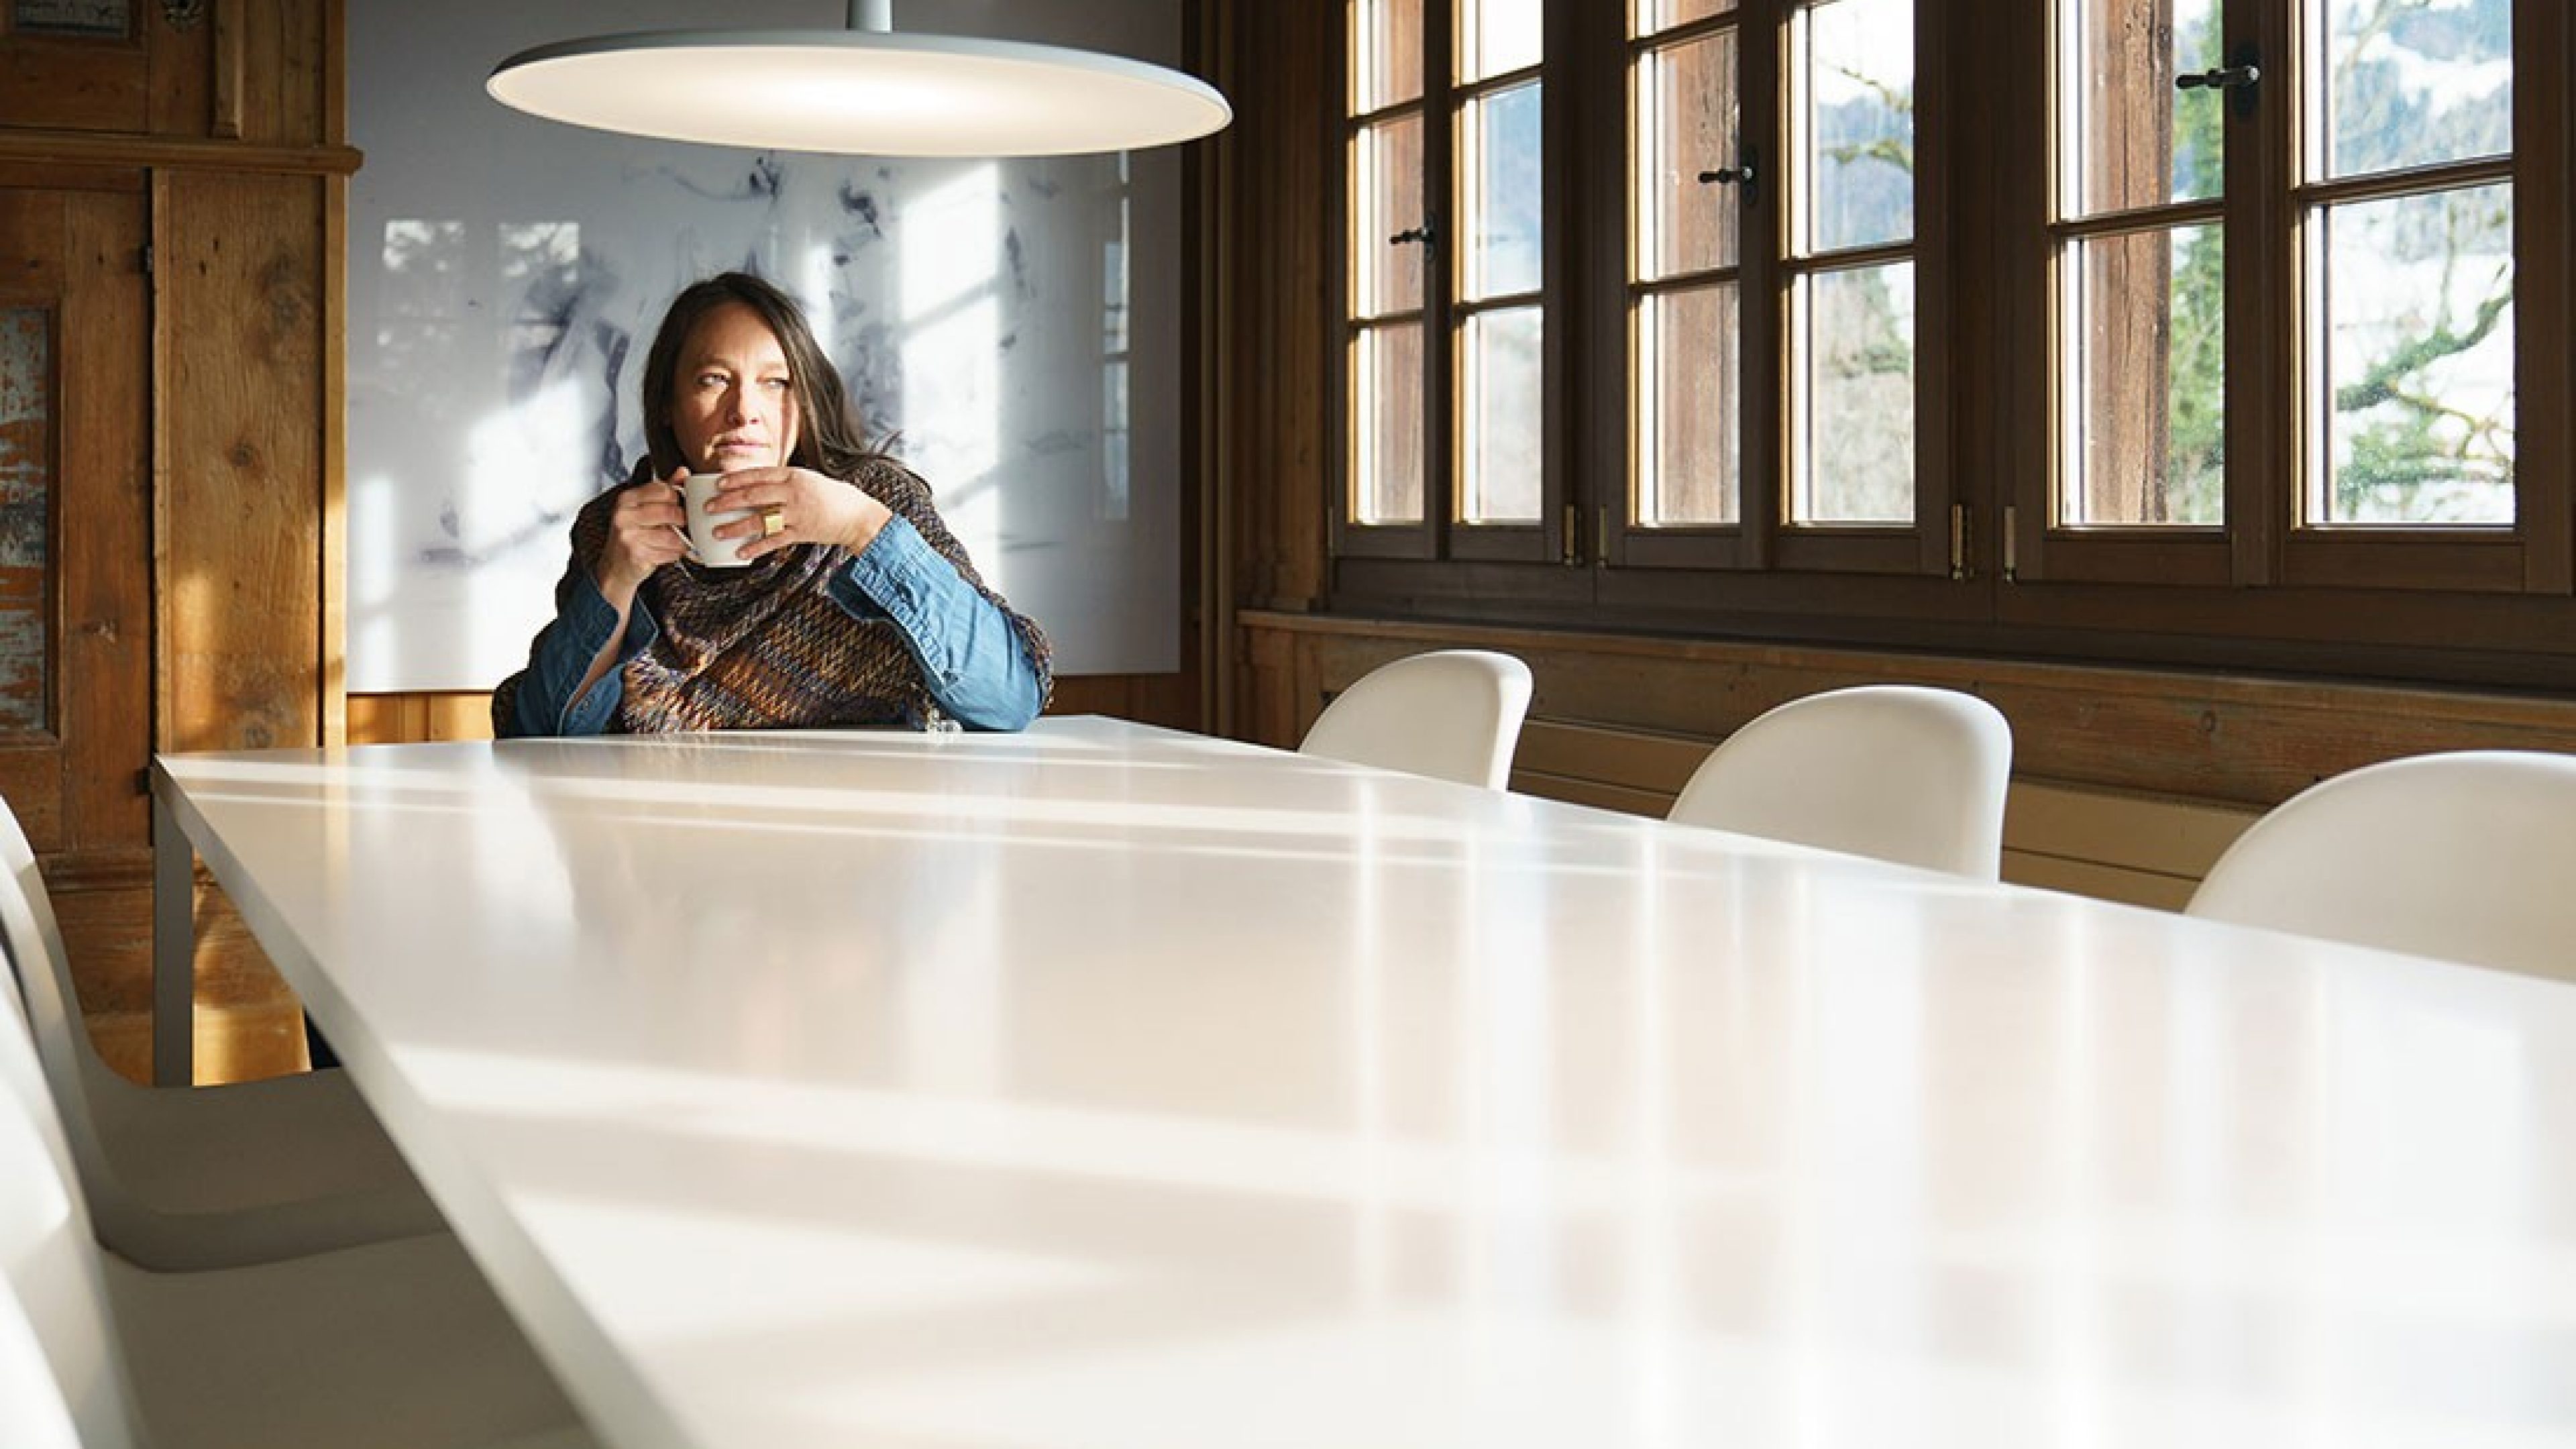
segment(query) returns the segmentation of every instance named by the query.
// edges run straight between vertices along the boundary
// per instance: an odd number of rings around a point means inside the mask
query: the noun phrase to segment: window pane
[[[1361,523],[1420,523],[1424,518],[1423,489],[1424,432],[1422,327],[1417,322],[1362,329],[1357,335],[1354,358],[1353,517]]]
[[[1638,518],[1643,525],[1720,524],[1737,522],[1740,473],[1739,300],[1736,286],[1727,284],[1646,297],[1638,312],[1638,372],[1649,381],[1642,395],[1638,432]]]
[[[1364,114],[1421,96],[1423,83],[1422,0],[1352,0],[1349,12],[1351,20],[1351,106],[1354,114]]]
[[[1640,277],[1648,279],[1736,264],[1740,187],[1698,181],[1700,173],[1737,165],[1739,113],[1735,33],[1730,30],[1643,55],[1636,89],[1638,116]]]
[[[1793,523],[1912,523],[1914,518],[1914,363],[1915,301],[1911,262],[1814,274],[1800,279],[1794,294],[1800,348],[1799,445],[1792,502]]]
[[[2224,269],[2221,233],[2216,226],[2193,226],[2077,241],[2068,252],[2071,436],[2060,522],[2077,525],[2220,525],[2224,520]]]
[[[53,367],[48,308],[0,306],[0,734],[34,733],[46,729],[49,667],[48,589],[54,424]]]
[[[2514,520],[2515,425],[2512,189],[2502,184],[2326,207],[2321,216],[2326,357],[2321,366],[2329,409],[2327,450],[2332,473],[2309,509],[2312,519],[2326,523],[2509,524]]]
[[[1427,247],[1417,240],[1398,243],[1391,238],[1422,227],[1422,118],[1416,113],[1364,128],[1355,143],[1354,230],[1350,245],[1355,303],[1359,315],[1372,317],[1422,308]]]
[[[1808,246],[1819,251],[1905,240],[1913,235],[1913,0],[1825,0],[1806,10],[1803,83],[1805,97],[1803,173],[1808,185]]]
[[[1468,102],[1462,130],[1466,153],[1459,168],[1465,190],[1462,211],[1468,219],[1463,296],[1473,300],[1537,291],[1541,281],[1542,209],[1541,166],[1541,97],[1534,81]]]
[[[1635,0],[1631,10],[1631,37],[1644,37],[1699,20],[1733,11],[1736,0]]]
[[[2328,151],[2326,172],[2338,176],[2508,153],[2512,148],[2511,0],[2332,0],[2323,6]]]
[[[2075,48],[2075,135],[2065,152],[2072,174],[2063,208],[2070,215],[2088,215],[2222,195],[2223,129],[2228,105],[2225,92],[2205,89],[2177,92],[2176,74],[2220,68],[2224,49],[2217,0],[2065,0],[2060,14],[2073,13],[2066,30]]]
[[[1463,397],[1467,413],[1462,430],[1460,516],[1464,522],[1533,522],[1540,517],[1542,458],[1542,322],[1540,308],[1523,306],[1470,316],[1462,332]]]
[[[1470,83],[1540,63],[1543,53],[1543,0],[1458,0],[1457,63],[1459,81]]]

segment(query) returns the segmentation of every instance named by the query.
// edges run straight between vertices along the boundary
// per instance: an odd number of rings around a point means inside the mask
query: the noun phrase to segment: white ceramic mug
[[[753,510],[743,509],[710,513],[708,505],[715,493],[720,475],[712,473],[702,474],[693,472],[682,480],[688,541],[698,562],[711,567],[741,567],[751,562],[740,555],[740,547],[758,535],[724,538],[715,537],[714,531],[719,525],[753,516]]]

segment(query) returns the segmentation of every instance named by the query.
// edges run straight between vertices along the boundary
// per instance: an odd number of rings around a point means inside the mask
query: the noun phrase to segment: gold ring
[[[764,511],[763,537],[774,536],[782,532],[785,526],[783,520],[783,511],[778,509]]]

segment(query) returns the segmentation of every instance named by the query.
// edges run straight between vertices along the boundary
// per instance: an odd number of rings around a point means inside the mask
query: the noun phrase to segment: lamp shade
[[[1181,72],[1129,58],[1057,46],[969,37],[855,30],[640,31],[533,47],[503,60],[487,80],[487,92],[503,104],[543,118],[625,134],[748,148],[905,157],[990,157],[1056,155],[1139,149],[1194,139],[1230,122],[1231,108],[1213,87]]]

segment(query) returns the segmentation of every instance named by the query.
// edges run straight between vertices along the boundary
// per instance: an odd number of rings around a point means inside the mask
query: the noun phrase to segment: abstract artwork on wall
[[[798,299],[847,380],[867,426],[933,485],[942,511],[990,580],[1054,635],[1060,673],[1154,673],[1178,668],[1181,375],[1179,162],[1171,152],[1026,160],[924,161],[741,151],[606,135],[537,121],[490,102],[479,83],[497,59],[525,46],[586,31],[582,5],[355,6],[350,17],[352,138],[367,158],[352,187],[349,272],[348,683],[353,693],[487,688],[521,664],[566,563],[566,526],[582,502],[623,479],[643,450],[637,383],[661,310],[691,280],[729,269],[760,273]],[[1081,32],[1021,36],[1167,59],[1178,32],[1172,0],[1070,7],[916,4],[901,17],[919,28],[981,34],[1045,14]],[[728,25],[817,25],[812,7],[771,3],[729,10]],[[637,4],[621,13],[627,29],[684,27],[690,8]]]

